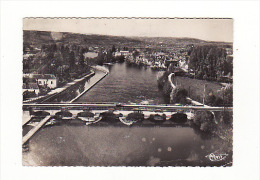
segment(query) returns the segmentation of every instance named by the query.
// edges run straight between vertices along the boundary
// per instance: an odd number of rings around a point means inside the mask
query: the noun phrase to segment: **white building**
[[[120,51],[121,55],[128,56],[129,55],[129,51]]]
[[[36,79],[36,81],[40,87],[41,86],[48,85],[46,86],[52,89],[56,88],[58,84],[58,80],[57,79],[54,75],[50,74],[42,74],[44,75],[38,74],[36,74],[32,77]]]
[[[122,51],[118,52],[115,52],[115,56],[117,56],[115,57],[123,55],[124,56],[128,56],[130,54],[129,51]]]
[[[122,55],[121,52],[115,52],[114,56],[115,54],[115,57],[117,57]]]
[[[52,74],[23,74],[23,77],[26,78],[35,79],[35,81],[39,86],[43,86],[47,85],[46,86],[52,89],[56,88],[58,85],[58,78]]]

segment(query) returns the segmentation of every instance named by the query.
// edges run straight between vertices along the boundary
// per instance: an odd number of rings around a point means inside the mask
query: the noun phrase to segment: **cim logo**
[[[228,155],[229,154],[220,154],[214,155],[216,154],[212,153],[206,156],[205,157],[209,159],[211,161],[220,161],[225,160]]]

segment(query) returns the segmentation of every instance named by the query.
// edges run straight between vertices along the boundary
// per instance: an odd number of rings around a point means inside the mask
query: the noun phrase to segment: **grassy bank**
[[[204,80],[193,79],[188,77],[174,76],[172,76],[172,80],[174,84],[181,87],[182,88],[186,89],[188,92],[188,96],[192,99],[198,101],[202,103],[203,101],[204,91],[204,87],[206,84],[206,93],[204,94],[208,95],[211,92],[213,92],[213,94],[217,94],[217,91],[224,87],[217,82],[213,82]]]

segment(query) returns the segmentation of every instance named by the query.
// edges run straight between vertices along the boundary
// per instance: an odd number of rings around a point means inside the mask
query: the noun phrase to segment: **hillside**
[[[54,38],[52,32],[42,31],[23,31],[24,44],[33,44],[36,46],[40,46],[40,45],[45,43],[46,44],[56,42],[54,41],[59,42],[77,44],[92,46],[96,46],[111,47],[112,45],[119,46],[134,46],[143,44],[143,42],[139,40],[130,38],[117,36],[97,35],[90,35],[73,33],[63,32],[59,33],[61,37],[58,39]]]
[[[206,41],[198,39],[192,38],[185,38],[163,37],[132,37],[116,36],[100,35],[90,34],[92,35],[74,33],[64,32],[58,33],[46,31],[30,31],[24,30],[23,32],[24,44],[33,44],[40,47],[43,43],[47,44],[55,42],[72,43],[90,46],[94,46],[111,47],[112,45],[119,46],[125,46],[140,47],[148,45],[152,47],[162,46],[167,47],[172,47],[176,45],[200,44],[208,44],[231,45],[231,43]]]

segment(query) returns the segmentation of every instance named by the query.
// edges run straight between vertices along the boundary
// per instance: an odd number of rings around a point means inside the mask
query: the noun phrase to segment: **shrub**
[[[174,103],[187,104],[187,100],[186,99],[188,95],[188,91],[185,89],[179,86],[176,87],[176,88],[172,90],[170,97],[171,97],[171,103]]]
[[[214,106],[215,105],[216,97],[213,93],[214,92],[210,92],[208,96],[206,98],[206,102],[205,103],[210,106]]]
[[[28,91],[24,91],[23,94],[23,100],[25,100],[29,98],[36,97],[37,96],[35,92],[31,92],[27,90]]]
[[[223,111],[221,115],[224,122],[224,123],[229,124],[231,124],[233,121],[233,116],[232,112],[224,111]]]
[[[194,117],[194,121],[193,119],[194,124],[198,126],[199,127],[201,131],[207,132],[211,132],[213,131],[215,127],[214,116],[212,112],[208,111],[196,111]]]
[[[223,104],[224,104],[228,106],[232,106],[233,104],[233,84],[230,84],[220,90],[218,93],[218,97],[222,98],[223,102]]]

